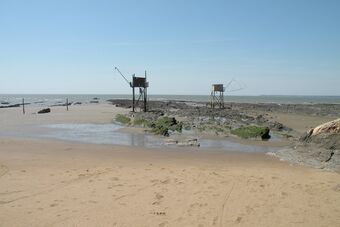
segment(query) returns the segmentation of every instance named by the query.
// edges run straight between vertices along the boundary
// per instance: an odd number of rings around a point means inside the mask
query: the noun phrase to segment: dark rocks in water
[[[81,102],[74,102],[73,105],[81,105],[83,103]]]
[[[0,106],[0,108],[12,108],[19,107],[22,105],[20,104],[12,104],[14,105]]]
[[[43,114],[52,112],[51,111],[51,109],[49,108],[45,108],[47,109],[43,109],[39,111],[38,110],[38,114]]]
[[[7,102],[1,102],[2,105],[9,105],[11,103]]]
[[[177,146],[186,147],[200,147],[200,143],[199,143],[198,139],[187,139],[183,141],[179,141],[177,144]]]
[[[69,103],[65,103],[52,105],[52,107],[64,106],[68,106],[72,105],[72,102],[67,102]]]
[[[181,147],[200,147],[200,143],[199,143],[198,139],[194,138],[195,139],[189,139],[179,140],[169,139],[165,140],[165,145],[171,146],[173,145]]]
[[[98,97],[94,97],[93,100],[99,100],[99,98]]]
[[[98,104],[100,102],[97,100],[91,100],[90,103],[93,104]]]

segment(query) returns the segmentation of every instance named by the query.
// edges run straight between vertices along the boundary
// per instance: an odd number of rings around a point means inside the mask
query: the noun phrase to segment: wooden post
[[[23,110],[23,114],[25,114],[25,107],[24,98],[22,98],[22,102]]]
[[[132,100],[132,112],[135,112],[135,90],[133,86],[132,88],[132,97],[133,95]]]
[[[144,89],[144,112],[147,112],[147,87],[145,84]],[[147,83],[147,74],[145,69],[145,83]]]
[[[66,106],[67,112],[69,110],[68,105],[69,105],[68,102],[68,98],[66,98]]]

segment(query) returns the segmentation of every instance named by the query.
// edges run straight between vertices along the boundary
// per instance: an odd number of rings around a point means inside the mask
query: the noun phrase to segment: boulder
[[[311,129],[300,138],[300,141],[306,143],[311,143],[315,144],[319,147],[325,148],[328,149],[340,149],[340,119],[338,119],[323,124]]]
[[[45,108],[47,109],[43,109],[39,111],[38,110],[38,114],[43,114],[52,112],[51,111],[51,109],[49,108]]]
[[[340,133],[340,117],[339,119],[328,122],[316,127],[315,128],[311,130],[311,136],[315,136],[321,134],[331,134]]]
[[[305,135],[300,138],[300,142],[293,147],[292,148],[283,150],[276,153],[277,156],[284,160],[290,161],[296,163],[303,164],[317,168],[333,170],[340,171],[340,118],[326,123],[309,130]]]

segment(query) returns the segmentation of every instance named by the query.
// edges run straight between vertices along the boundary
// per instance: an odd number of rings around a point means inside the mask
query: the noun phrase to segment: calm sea
[[[95,98],[97,98],[99,102],[104,102],[109,99],[129,99],[132,97],[129,95],[109,95],[83,94],[76,95],[72,94],[52,95],[51,94],[45,95],[39,94],[35,95],[29,94],[30,95],[22,94],[0,94],[0,105],[17,104],[21,103],[23,98],[25,99],[25,103],[29,103],[32,105],[45,106],[58,104],[65,103],[67,97],[69,100],[69,102],[77,102],[88,103]],[[316,104],[320,103],[329,104],[340,104],[340,96],[225,96],[225,102],[255,103],[267,103],[290,104]],[[168,100],[185,101],[204,102],[208,102],[211,96],[199,95],[149,95],[149,100],[157,100],[164,101]]]

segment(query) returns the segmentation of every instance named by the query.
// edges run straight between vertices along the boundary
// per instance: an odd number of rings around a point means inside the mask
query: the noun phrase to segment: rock
[[[324,169],[340,170],[340,119],[338,119],[333,121],[323,124],[307,131],[300,139],[299,143],[293,148],[282,151],[277,153],[278,156],[284,160],[287,160],[295,163],[304,164],[315,168]]]
[[[265,127],[265,128],[262,135],[261,134],[261,139],[264,140],[269,140],[271,137],[269,133],[270,133],[270,129],[267,127]]]
[[[96,100],[91,100],[90,103],[93,104],[98,104],[100,102]]]
[[[178,141],[173,139],[168,139],[164,141],[165,145],[174,145],[178,144]]]
[[[155,122],[150,125],[152,129],[152,132],[156,134],[166,136],[168,137],[170,134],[170,132],[175,132],[173,131],[181,132],[182,130],[182,123],[178,122],[174,117],[160,117]]]
[[[311,134],[311,136],[315,136],[321,134],[331,134],[340,133],[340,117],[339,119],[325,123],[321,125],[316,127],[317,128],[312,129]]]
[[[178,146],[186,147],[191,146],[200,147],[200,142],[199,144],[198,139],[188,139],[177,143]]]
[[[270,129],[278,131],[291,131],[291,129],[285,126],[282,123],[274,121],[273,122],[269,122],[268,126],[269,126]]]
[[[73,103],[73,105],[81,105],[83,103],[81,102],[77,102]]]
[[[51,111],[51,109],[49,108],[45,108],[47,109],[43,109],[39,111],[38,110],[38,114],[43,114],[52,112]]]
[[[340,149],[340,119],[336,119],[338,120],[331,121],[323,124],[312,129],[311,129],[307,132],[300,138],[300,142],[307,143],[311,143],[323,148],[328,149]]]
[[[193,146],[198,147],[200,146],[200,142],[199,144],[198,139],[187,139],[179,141],[174,139],[166,139],[165,141],[165,145],[170,145],[168,146],[175,145],[176,145],[180,147],[191,147]]]
[[[9,105],[11,103],[7,102],[1,102],[2,105]]]

